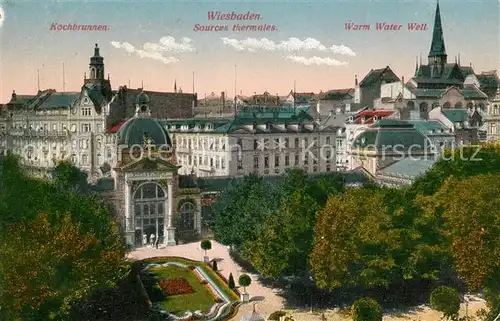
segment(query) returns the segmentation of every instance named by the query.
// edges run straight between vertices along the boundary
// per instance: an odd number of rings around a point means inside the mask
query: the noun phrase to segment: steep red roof
[[[106,131],[109,133],[117,133],[120,129],[123,124],[126,123],[127,120],[123,120],[119,122],[111,127]]]

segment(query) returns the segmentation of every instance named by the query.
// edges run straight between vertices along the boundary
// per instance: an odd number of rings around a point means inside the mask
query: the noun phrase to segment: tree
[[[282,199],[280,209],[267,218],[260,229],[256,240],[245,243],[243,247],[244,257],[250,260],[260,273],[267,277],[272,277],[276,278],[283,275],[305,275],[309,269],[309,256],[312,250],[314,229],[317,211],[326,201],[329,195],[338,194],[344,190],[344,179],[337,174],[314,180],[303,170],[294,169],[288,171],[279,187],[282,191]]]
[[[201,247],[205,252],[205,256],[207,256],[207,250],[210,250],[212,247],[211,241],[209,240],[202,240],[200,245]]]
[[[458,179],[466,178],[476,175],[491,173],[496,173],[500,172],[500,149],[498,145],[490,144],[485,144],[480,147],[470,147],[464,146],[451,150],[447,150],[443,156],[432,168],[427,171],[425,175],[416,180],[410,189],[413,193],[425,195],[431,195],[437,191],[447,178],[452,176]]]
[[[8,237],[3,238],[0,251],[0,301],[2,306],[11,316],[29,319],[36,316],[43,319],[52,314],[65,314],[73,301],[84,299],[94,288],[111,286],[116,281],[123,277],[126,271],[123,264],[124,252],[119,235],[110,235],[106,240],[99,240],[95,234],[83,231],[80,223],[74,222],[69,214],[57,219],[43,213],[36,219],[10,226]],[[104,247],[101,242],[106,242]]]
[[[466,281],[470,291],[477,291],[484,288],[489,295],[486,297],[492,311],[499,308],[498,304],[500,295],[500,269],[498,264],[500,237],[500,201],[498,197],[500,190],[500,174],[489,174],[476,176],[461,180],[450,178],[443,185],[433,196],[419,198],[419,203],[425,211],[425,215],[434,217],[442,222],[441,226],[444,242],[453,258],[455,269],[461,278]]]
[[[242,180],[233,180],[225,191],[223,191],[212,206],[212,216],[209,220],[209,225],[214,234],[215,239],[222,244],[239,247],[244,243],[255,240],[258,232],[263,222],[269,214],[275,212],[279,207],[279,190],[273,185],[264,181],[262,178],[255,175],[248,175]]]
[[[239,278],[239,285],[243,287],[244,289],[244,293],[246,293],[246,287],[250,285],[251,283],[251,277],[246,274],[241,274]]]
[[[23,174],[15,157],[7,156],[1,162],[4,181],[10,187],[1,190],[0,196],[0,305],[7,319],[46,319],[51,315],[65,315],[72,302],[83,299],[96,288],[113,286],[115,282],[125,275],[123,263],[125,255],[124,241],[117,226],[112,220],[101,199],[95,196],[81,196],[71,191],[64,190],[56,183],[29,177]],[[19,195],[26,195],[21,202]]]
[[[235,286],[235,281],[232,273],[230,273],[228,281],[228,287],[231,289],[235,289],[236,285]]]
[[[361,298],[353,303],[351,310],[351,314],[354,321],[382,321],[382,311],[380,306],[376,300],[369,298]]]
[[[212,267],[214,271],[217,271],[218,270],[217,261],[215,260],[213,260]]]
[[[442,312],[446,318],[452,319],[457,318],[460,307],[460,297],[458,293],[455,289],[445,286],[441,286],[432,291],[430,298],[431,307],[436,310]]]
[[[384,193],[380,190],[351,189],[341,195],[330,197],[325,206],[318,214],[315,230],[314,246],[310,262],[314,278],[318,287],[333,289],[347,285],[371,287],[386,286],[392,282],[396,266],[394,254],[400,249],[401,245],[399,241],[400,231],[393,228],[391,218],[385,200]]]
[[[88,176],[78,168],[71,163],[67,161],[60,161],[53,171],[52,175],[54,180],[54,183],[64,190],[70,190],[74,191],[78,193],[89,193],[89,187],[87,182]]]

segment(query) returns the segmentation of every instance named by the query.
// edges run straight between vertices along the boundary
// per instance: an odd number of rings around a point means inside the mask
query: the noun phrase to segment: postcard
[[[157,320],[367,320],[359,316],[369,310],[370,320],[439,320],[441,316],[498,320],[498,300],[492,300],[498,278],[498,181],[500,129],[500,9],[498,0],[309,0],[305,1],[49,0],[0,0],[0,320],[149,320],[153,314]]]

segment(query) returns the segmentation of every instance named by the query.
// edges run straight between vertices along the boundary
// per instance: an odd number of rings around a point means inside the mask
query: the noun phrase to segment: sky
[[[173,91],[174,83],[185,92],[197,92],[199,97],[225,91],[231,97],[236,93],[246,95],[267,91],[272,94],[287,95],[295,86],[297,92],[314,92],[353,87],[356,74],[360,81],[370,70],[390,66],[395,73],[408,79],[413,75],[417,56],[426,64],[430,45],[436,5],[435,0],[365,1],[350,0],[308,1],[111,1],[48,1],[0,0],[0,103],[7,103],[14,89],[17,94],[35,94],[38,87],[38,79],[42,90],[52,88],[58,91],[79,91],[96,43],[98,44],[113,88],[123,85],[155,91]],[[448,61],[453,62],[459,53],[462,66],[472,64],[476,73],[500,68],[500,0],[453,1],[440,0],[440,8]],[[209,12],[244,14],[251,13],[256,20],[209,20]],[[101,25],[100,30],[57,30],[57,25]],[[376,23],[403,25],[399,30],[376,30]],[[346,30],[346,23],[371,26],[370,30]],[[408,30],[408,23],[427,24],[427,30]],[[233,25],[260,26],[261,30],[233,30]],[[227,30],[200,31],[210,26],[227,26]]]

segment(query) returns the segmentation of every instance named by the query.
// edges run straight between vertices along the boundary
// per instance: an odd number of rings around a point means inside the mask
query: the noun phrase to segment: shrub
[[[268,320],[271,321],[279,321],[281,317],[285,316],[287,314],[283,311],[275,311],[269,316]]]
[[[373,299],[369,298],[361,298],[353,303],[351,310],[351,315],[354,321],[382,321],[382,313],[381,308],[377,301]]]
[[[244,288],[244,292],[246,292],[246,287],[250,285],[251,283],[251,277],[246,274],[242,274],[239,278],[239,285],[243,287]]]
[[[161,288],[166,295],[175,295],[193,293],[194,291],[187,280],[183,279],[173,279],[169,280],[162,280],[158,283]]]
[[[235,281],[233,276],[232,273],[230,273],[228,283],[228,287],[231,289],[235,289],[236,285],[235,286]]]
[[[440,286],[432,291],[430,298],[431,307],[434,309],[443,313],[445,318],[449,318],[451,319],[457,316],[460,308],[460,297],[458,293],[455,289],[445,286]]]
[[[206,252],[212,248],[212,245],[210,240],[202,240],[200,245],[201,247],[205,252],[205,256],[206,256]]]
[[[214,259],[212,266],[213,270],[216,271],[218,270],[217,260],[216,262]]]

